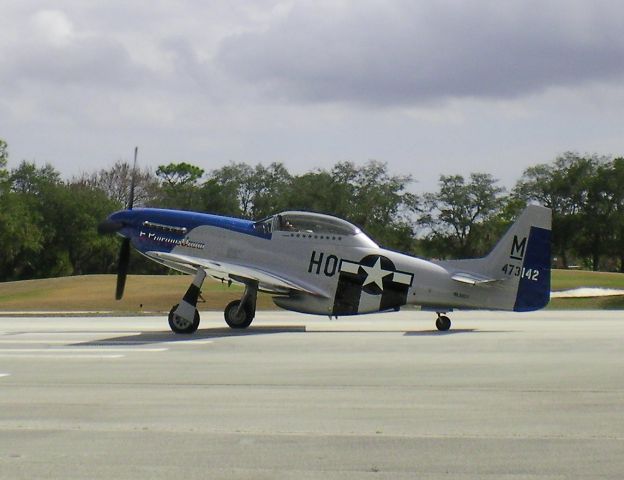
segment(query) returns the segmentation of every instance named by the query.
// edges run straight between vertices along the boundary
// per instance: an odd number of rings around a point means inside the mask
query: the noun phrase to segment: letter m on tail
[[[510,254],[510,258],[516,260],[522,260],[524,257],[527,239],[527,237],[523,237],[521,241],[519,241],[518,236],[514,235]]]

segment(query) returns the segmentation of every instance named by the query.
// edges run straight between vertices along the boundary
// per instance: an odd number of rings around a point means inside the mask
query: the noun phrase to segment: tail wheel
[[[447,331],[450,329],[451,325],[451,321],[448,316],[441,315],[437,318],[436,322],[436,326],[439,331]]]
[[[240,300],[236,300],[229,303],[224,310],[224,317],[227,324],[234,329],[242,329],[246,328],[251,324],[254,317],[252,312],[248,305],[243,305],[243,308],[239,310]]]
[[[196,308],[193,321],[190,321],[176,314],[175,311],[178,307],[178,303],[172,307],[168,317],[169,325],[172,331],[177,334],[191,334],[195,332],[198,328],[200,321],[200,315]]]

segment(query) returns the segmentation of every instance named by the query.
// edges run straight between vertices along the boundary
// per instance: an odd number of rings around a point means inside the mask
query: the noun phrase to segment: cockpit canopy
[[[342,219],[327,215],[317,213],[298,211],[286,211],[261,220],[255,223],[255,228],[261,230],[266,233],[279,231],[308,233],[334,235],[345,237],[354,236],[359,234],[363,235],[360,229],[354,225]]]

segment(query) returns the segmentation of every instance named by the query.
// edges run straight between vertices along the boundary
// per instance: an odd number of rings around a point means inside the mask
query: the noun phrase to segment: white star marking
[[[374,283],[383,291],[383,278],[393,273],[392,271],[388,271],[381,268],[381,260],[379,257],[373,267],[362,265],[362,268],[367,272],[367,277],[363,284],[364,287],[369,284]]]

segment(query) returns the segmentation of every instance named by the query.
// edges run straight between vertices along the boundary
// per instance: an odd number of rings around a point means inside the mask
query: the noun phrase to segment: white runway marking
[[[47,360],[54,359],[110,359],[123,358],[125,355],[103,354],[105,355],[93,354],[51,354],[47,355],[23,353],[0,353],[0,358],[22,358]]]
[[[68,341],[58,340],[34,340],[36,339],[28,340],[20,339],[10,340],[0,339],[0,344],[55,344],[64,345],[68,343]]]
[[[83,353],[90,354],[88,353],[113,352],[128,352],[132,353],[137,352],[158,352],[167,351],[169,348],[114,348],[104,348],[95,346],[97,347],[62,348],[29,348],[21,349],[23,348],[8,349],[6,348],[0,349],[0,354],[7,353],[17,353],[21,352],[28,353]]]
[[[6,377],[11,375],[12,374],[6,373],[0,373],[0,377]]]
[[[16,339],[12,340],[0,339],[0,344],[41,344],[60,345],[75,344],[83,342],[84,343],[95,343],[99,342],[108,345],[142,345],[146,342],[132,341],[125,342],[121,341],[110,342],[105,340],[95,339],[73,340],[55,340],[33,339]]]
[[[9,345],[13,344],[18,345],[26,345],[30,344],[35,345],[43,345],[47,344],[52,345],[66,345],[70,344],[75,345],[81,342],[92,344],[90,345],[85,345],[85,348],[97,348],[99,343],[103,346],[119,346],[140,345],[144,345],[152,343],[165,343],[163,342],[151,342],[135,340],[123,341],[124,340],[110,341],[103,339],[66,340],[23,339],[22,338],[12,340],[4,339],[0,339],[0,345]],[[166,342],[169,344],[178,345],[194,345],[209,344],[215,342],[212,340],[174,340]],[[139,349],[145,351],[147,349]]]
[[[23,331],[21,332],[4,332],[0,335],[9,337],[14,336],[30,336],[34,337],[41,336],[45,337],[50,336],[56,336],[61,335],[65,337],[72,336],[80,336],[87,337],[100,336],[129,337],[138,336],[142,334],[141,332],[125,332],[113,331],[73,332],[52,331],[48,332],[35,332]]]
[[[105,339],[88,340],[92,347],[100,344],[103,346],[112,346],[137,345],[160,344],[165,343],[168,345],[184,345],[189,344],[193,345],[204,344],[209,344],[215,342],[212,340],[194,340],[186,339],[174,340],[152,341],[146,340],[142,341],[138,340],[124,341],[123,340],[109,341]],[[73,342],[73,346],[77,344],[77,342]]]

